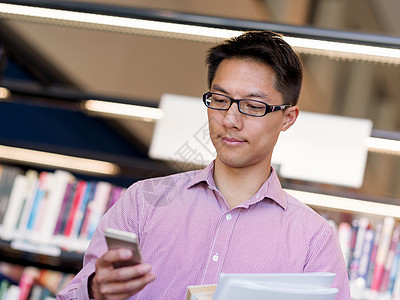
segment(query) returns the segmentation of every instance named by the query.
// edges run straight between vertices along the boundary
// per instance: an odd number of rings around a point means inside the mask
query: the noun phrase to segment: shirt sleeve
[[[335,230],[329,225],[325,224],[314,238],[310,242],[309,254],[304,267],[304,272],[331,272],[336,274],[333,282],[331,286],[338,289],[338,293],[335,300],[351,300],[348,275],[343,256]]]
[[[99,258],[107,251],[107,246],[103,232],[108,227],[134,232],[138,235],[138,204],[136,200],[137,187],[131,186],[115,204],[103,216],[95,231],[88,247],[85,253],[83,261],[83,266],[81,270],[63,290],[59,292],[56,298],[57,300],[84,299],[89,299],[88,290],[88,277],[95,272],[95,261]]]

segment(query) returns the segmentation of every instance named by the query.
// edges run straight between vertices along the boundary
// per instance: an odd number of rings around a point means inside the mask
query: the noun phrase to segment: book
[[[214,284],[212,285],[191,286],[187,287],[186,300],[212,300],[214,294],[217,286],[218,285]]]
[[[41,300],[42,298],[44,288],[42,286],[35,284],[31,289],[30,293],[29,294],[29,300]]]
[[[60,170],[55,170],[53,178],[53,185],[49,188],[46,206],[43,212],[43,220],[41,226],[39,230],[40,239],[43,243],[47,243],[52,239],[53,235],[57,222],[58,217],[60,213],[64,198],[67,191],[68,184],[75,181],[74,176],[70,173],[66,171]]]
[[[398,224],[394,227],[391,240],[385,263],[380,287],[380,291],[382,292],[386,292],[388,288],[390,279],[390,275],[392,267],[393,267],[396,253],[397,245],[399,244],[400,238],[400,225]]]
[[[313,273],[284,273],[250,274],[235,274],[221,273],[216,286],[198,287],[188,287],[186,300],[193,300],[206,299],[231,300],[247,299],[258,300],[270,299],[291,300],[333,300],[338,292],[337,288],[329,288],[335,276],[333,273],[319,272]],[[212,298],[209,298],[212,292]]]
[[[63,235],[68,237],[71,236],[73,225],[77,216],[78,211],[80,207],[87,189],[87,182],[82,180],[79,180],[77,184],[74,196],[72,199],[71,206],[69,212],[67,213],[67,217],[64,230]]]
[[[370,289],[375,291],[379,291],[381,284],[384,271],[385,262],[388,252],[391,240],[394,223],[394,218],[390,217],[385,217],[384,219],[381,236],[380,237],[378,248],[376,256],[374,270],[372,275],[372,279]]]
[[[390,276],[390,280],[388,289],[393,298],[400,297],[400,241],[397,245],[396,253],[391,272]]]
[[[4,299],[7,292],[8,288],[10,284],[10,282],[6,279],[4,278],[0,280],[0,299]]]
[[[371,229],[370,228],[366,230],[365,234],[364,243],[362,249],[359,265],[357,278],[363,278],[364,282],[365,282],[364,287],[366,284],[369,262],[371,254],[375,232]]]
[[[97,182],[95,193],[92,201],[88,205],[86,213],[88,214],[88,218],[85,222],[84,226],[80,234],[80,238],[86,239],[90,240],[91,239],[98,224],[102,216],[106,210],[107,205],[110,193],[112,188],[112,184],[104,181]]]
[[[57,224],[55,231],[55,235],[63,235],[63,234],[69,213],[70,209],[71,209],[76,190],[78,183],[79,182],[74,182],[73,184],[72,182],[70,189],[68,190],[68,194],[66,194],[63,200],[63,205],[58,217]]]
[[[369,220],[365,217],[363,217],[358,220],[358,226],[357,235],[356,235],[354,248],[352,260],[350,266],[350,281],[354,281],[358,277],[359,271],[359,266],[363,248],[365,239],[365,235],[369,224]]]
[[[26,174],[28,181],[28,189],[27,196],[23,202],[21,209],[20,215],[18,219],[16,227],[17,226],[16,239],[25,239],[28,235],[27,231],[27,227],[28,221],[30,217],[33,204],[39,184],[39,174],[35,171],[29,170]]]
[[[49,240],[44,238],[41,234],[41,229],[47,224],[44,224],[46,220],[49,216],[49,214],[53,214],[53,211],[50,212],[51,204],[49,200],[49,195],[52,188],[55,188],[55,177],[54,173],[49,172],[46,177],[43,188],[43,194],[38,204],[38,207],[36,213],[35,219],[30,230],[31,232],[29,238],[32,242],[43,244],[47,243]]]
[[[12,190],[10,194],[10,200],[4,218],[2,226],[1,237],[4,240],[11,240],[15,235],[16,227],[20,212],[23,206],[23,202],[27,196],[28,188],[28,178],[24,175],[18,174],[15,179],[13,185]]]
[[[2,300],[13,300],[20,299],[21,290],[19,286],[15,285],[10,285],[7,290],[6,295],[5,293],[5,298]]]
[[[20,290],[19,300],[28,300],[28,297],[32,287],[37,279],[39,275],[39,270],[35,268],[31,267],[26,267],[23,272],[21,276],[19,284]]]
[[[79,237],[83,231],[87,230],[88,224],[90,217],[90,213],[88,208],[91,201],[92,202],[93,201],[95,192],[96,190],[97,182],[91,182],[90,185],[90,189],[85,197],[84,201],[78,213],[79,214],[78,216],[77,223],[74,229],[74,235],[75,237]],[[86,235],[82,234],[82,237]]]
[[[80,229],[82,225],[87,207],[88,203],[92,200],[94,195],[95,185],[91,182],[87,182],[86,185],[85,193],[83,194],[82,199],[79,204],[76,211],[74,221],[72,225],[71,230],[69,234],[72,238],[78,238]]]
[[[22,170],[20,168],[9,166],[2,166],[0,182],[0,224],[2,224],[7,207],[9,203],[9,199],[14,181],[17,175],[22,173]]]
[[[370,254],[369,264],[368,267],[366,283],[366,287],[370,288],[372,280],[375,264],[376,257],[378,250],[379,243],[382,230],[383,223],[380,221],[376,224],[375,229],[375,233],[371,251]]]
[[[67,185],[65,193],[63,197],[63,200],[61,204],[61,207],[57,215],[57,219],[53,234],[53,236],[60,234],[64,215],[65,214],[69,199],[73,196],[75,185],[75,183],[69,182]]]
[[[33,200],[29,218],[27,224],[26,229],[32,233],[38,214],[38,212],[40,209],[41,205],[43,205],[42,201],[46,196],[47,191],[51,183],[52,175],[51,173],[47,172],[41,172],[39,175],[39,179],[37,187],[35,196]]]
[[[341,222],[338,227],[338,233],[337,233],[340,246],[343,254],[346,267],[349,267],[350,263],[350,244],[351,234],[352,232],[350,224],[346,222]]]
[[[42,286],[49,290],[52,294],[56,294],[60,291],[59,287],[63,279],[66,275],[63,273],[57,271],[42,269],[41,271],[40,269],[39,279],[38,277],[37,283]]]

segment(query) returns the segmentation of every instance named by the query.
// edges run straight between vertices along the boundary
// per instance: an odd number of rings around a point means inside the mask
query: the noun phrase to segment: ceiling
[[[150,105],[157,105],[162,95],[168,93],[199,97],[207,90],[206,78],[205,53],[212,43],[158,37],[21,21],[8,19],[1,21],[26,52],[35,53],[35,57],[52,77],[58,86],[67,86],[92,94],[142,101]],[[393,36],[400,37],[400,2],[396,0],[245,0],[238,1],[218,0],[118,0],[108,1],[92,0],[84,2],[91,3],[124,6],[259,21]],[[302,110],[321,113],[371,119],[375,130],[381,130],[398,138],[400,130],[400,90],[398,86],[400,79],[399,66],[355,61],[341,61],[313,55],[301,55],[304,66],[304,84],[299,103]],[[398,156],[378,154],[370,154],[363,187],[355,192],[376,198],[400,199],[400,160]],[[124,138],[133,142],[143,151],[149,148],[155,124],[136,120],[117,119],[111,121],[124,134]],[[337,191],[337,187],[323,186],[323,188]]]

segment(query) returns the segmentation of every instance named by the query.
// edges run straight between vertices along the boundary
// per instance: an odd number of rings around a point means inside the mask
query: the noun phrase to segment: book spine
[[[60,170],[56,170],[53,177],[53,185],[49,190],[47,206],[45,211],[42,225],[40,229],[40,234],[42,242],[49,242],[51,239],[55,230],[57,224],[57,220],[60,213],[64,198],[64,196],[67,192],[67,188],[69,183],[74,181],[74,177],[68,172]]]
[[[36,242],[43,243],[49,242],[48,240],[44,240],[40,233],[44,225],[45,221],[49,215],[49,211],[48,210],[50,206],[49,196],[49,192],[54,185],[55,184],[54,179],[54,173],[48,173],[45,180],[43,187],[43,191],[44,193],[39,205],[37,212],[35,221],[32,229],[33,233],[31,239]]]
[[[6,293],[5,298],[4,300],[13,300],[20,299],[21,290],[19,286],[15,285],[10,285]]]
[[[365,282],[364,286],[366,286],[367,277],[369,264],[370,257],[373,244],[374,236],[375,235],[374,230],[373,230],[369,228],[366,232],[365,235],[364,245],[363,246],[359,265],[358,274],[357,278],[362,278]]]
[[[383,225],[381,237],[379,243],[378,249],[375,262],[375,266],[372,279],[371,286],[370,288],[375,291],[379,291],[381,286],[382,278],[384,271],[385,261],[389,248],[391,240],[392,233],[394,225],[394,218],[390,217],[385,217]]]
[[[10,202],[7,209],[4,219],[2,231],[2,238],[5,240],[11,240],[15,235],[16,228],[19,215],[22,208],[23,202],[27,195],[28,184],[28,180],[25,175],[19,174],[15,179],[12,190],[10,196]]]
[[[59,215],[60,222],[58,227],[56,228],[58,229],[57,234],[62,235],[65,229],[65,226],[67,222],[67,220],[72,204],[78,183],[76,182],[72,184],[71,190],[70,190],[67,198],[63,200],[66,200],[65,205]]]
[[[20,295],[18,299],[21,300],[27,300],[32,287],[39,274],[39,270],[35,268],[29,267],[27,267],[22,274],[19,284],[20,290]]]
[[[389,281],[388,290],[390,293],[390,294],[394,295],[394,291],[397,278],[398,279],[400,280],[399,275],[400,277],[400,242],[398,242],[396,246],[395,256],[394,259],[389,277]]]
[[[82,239],[86,239],[88,231],[90,218],[90,210],[91,212],[90,206],[93,204],[90,204],[94,199],[95,192],[97,188],[97,182],[93,182],[92,185],[88,200],[87,201],[86,207],[84,209],[83,215],[83,219],[79,229],[78,230],[78,236]]]
[[[349,261],[348,270],[348,274],[351,274],[351,263],[353,259],[356,241],[357,237],[358,229],[358,223],[359,219],[357,218],[355,219],[353,219],[351,223],[351,227],[350,246]]]
[[[22,172],[19,168],[7,166],[3,166],[2,169],[1,177],[0,182],[0,224],[4,223],[3,222],[3,219],[7,209],[9,203],[9,199],[14,181],[17,175],[22,173]]]
[[[375,227],[375,234],[371,251],[368,269],[367,276],[366,286],[369,288],[371,287],[371,284],[373,276],[375,265],[376,257],[377,255],[380,238],[382,231],[382,222],[378,222]]]
[[[75,194],[72,200],[71,207],[67,217],[67,221],[64,230],[63,235],[69,237],[71,234],[73,224],[77,215],[78,208],[80,205],[87,187],[87,183],[86,182],[82,180],[78,182],[76,189]]]
[[[396,225],[393,230],[392,237],[388,252],[387,254],[386,261],[382,278],[380,289],[381,292],[386,292],[388,288],[390,277],[391,269],[393,265],[396,253],[397,243],[398,245],[400,234],[400,225]]]
[[[39,185],[39,179],[40,178],[36,177],[33,183],[29,194],[26,200],[23,205],[23,210],[21,214],[21,216],[18,222],[18,226],[16,238],[20,239],[24,239],[28,234],[28,223],[31,213],[33,205]]]
[[[56,224],[53,233],[53,235],[58,235],[61,231],[62,222],[62,218],[66,210],[67,204],[68,206],[68,201],[70,197],[70,194],[74,192],[73,191],[74,183],[68,183],[66,189],[61,206],[60,210],[58,213]]]
[[[6,279],[2,279],[0,282],[0,299],[5,299],[6,294],[10,284],[8,280]]]
[[[27,230],[29,231],[33,231],[34,226],[41,202],[45,196],[46,190],[47,181],[49,176],[49,172],[41,172],[39,176],[39,183],[33,203],[31,209],[30,214],[27,225]]]
[[[76,215],[71,231],[71,237],[76,238],[79,236],[79,232],[82,225],[86,209],[87,209],[88,202],[89,202],[93,195],[93,189],[94,185],[90,182],[87,182],[87,186],[81,202],[80,205],[77,210]]]
[[[339,242],[344,258],[346,267],[349,267],[350,263],[349,261],[350,259],[350,247],[351,231],[351,227],[349,223],[345,222],[341,222],[339,225],[338,230],[338,238]]]
[[[354,250],[350,268],[350,281],[353,281],[358,278],[360,259],[361,259],[362,251],[365,239],[365,235],[367,228],[369,224],[369,220],[367,218],[363,217],[358,220],[358,227],[357,234],[355,242]]]
[[[111,191],[112,185],[107,182],[98,182],[95,193],[93,201],[89,202],[88,209],[89,217],[87,225],[87,231],[85,234],[84,238],[89,239],[93,236],[95,230],[100,220],[106,209],[108,199]]]

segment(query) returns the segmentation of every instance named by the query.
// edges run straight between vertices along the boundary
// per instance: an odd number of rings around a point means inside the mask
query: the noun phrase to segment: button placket
[[[201,284],[209,284],[216,281],[218,277],[220,272],[221,272],[226,253],[229,246],[229,241],[231,237],[235,223],[234,221],[237,217],[236,212],[227,212],[221,216],[216,234],[212,248],[210,249],[211,251],[210,260],[206,267],[203,279]]]

